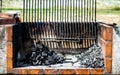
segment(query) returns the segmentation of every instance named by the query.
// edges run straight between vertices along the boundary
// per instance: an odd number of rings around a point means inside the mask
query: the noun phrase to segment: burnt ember
[[[46,47],[43,45],[39,44],[35,45],[38,46],[32,50],[32,53],[30,59],[30,64],[35,65],[44,65],[42,66],[46,65],[50,65],[59,63],[63,63],[65,61],[64,57],[63,57],[59,55],[55,52],[51,50],[50,50]]]

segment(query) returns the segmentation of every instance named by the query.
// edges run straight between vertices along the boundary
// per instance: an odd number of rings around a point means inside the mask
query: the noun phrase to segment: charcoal
[[[40,60],[41,56],[39,53],[36,58],[36,60]]]
[[[40,60],[38,64],[41,65],[42,63]]]
[[[50,65],[49,61],[47,60],[45,61],[46,65]]]
[[[46,54],[48,53],[43,52],[42,51],[42,56],[45,57],[49,56]]]
[[[39,61],[37,60],[35,60],[31,63],[35,66],[37,65]]]
[[[42,45],[38,44],[37,43],[37,47],[40,49],[44,48],[43,47]]]
[[[36,48],[33,47],[32,46],[31,51],[36,51]]]
[[[45,46],[39,43],[40,44],[35,45],[38,47],[34,48],[36,50],[32,50],[32,54],[31,54],[30,58],[29,62],[30,60],[30,64],[34,65],[32,66],[37,65],[50,65],[59,63],[63,63],[64,59],[65,58],[56,54],[58,53],[55,53],[55,51],[50,50]]]

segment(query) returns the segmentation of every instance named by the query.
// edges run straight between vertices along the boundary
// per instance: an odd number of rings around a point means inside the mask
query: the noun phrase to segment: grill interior
[[[55,22],[45,23],[47,22],[38,23],[34,23],[33,22],[29,23],[20,23],[15,26],[19,28],[16,28],[17,30],[19,29],[19,35],[17,32],[17,36],[20,37],[22,37],[18,39],[24,41],[28,39],[31,39],[36,41],[36,43],[39,42],[43,44],[49,48],[50,49],[55,50],[61,52],[69,52],[70,54],[70,51],[77,52],[75,51],[73,50],[77,50],[77,51],[78,54],[80,50],[83,50],[89,48],[91,45],[96,44],[98,43],[98,39],[97,41],[98,35],[98,24],[96,23],[90,22],[92,23],[83,22],[85,23],[76,23],[76,22],[74,23],[70,22],[72,23]],[[30,25],[28,26],[32,26],[32,31],[30,32],[34,31],[34,33],[33,33],[35,38],[31,38],[30,36],[34,36],[29,34],[30,33],[28,28],[27,27],[28,24]],[[21,43],[22,45],[22,41],[20,41]],[[16,37],[15,38],[16,40]],[[39,38],[36,38],[37,37]]]
[[[38,42],[49,48],[49,49],[59,53],[66,54],[77,54],[82,52],[88,50],[88,48],[95,44],[98,44],[98,23],[94,22],[88,22],[90,23],[85,22],[81,23],[75,22],[76,23],[70,22],[72,23],[55,22],[45,23],[47,22],[36,23],[30,22],[32,23],[23,23],[19,23],[13,26],[13,38],[14,62],[16,62],[18,58],[18,55],[19,51],[22,51],[21,56],[23,57],[30,52],[32,47],[35,46],[34,42],[35,40],[37,44]],[[33,33],[35,38],[33,38],[29,37],[32,35],[28,34],[31,32],[29,32],[28,24],[29,24],[29,26],[32,26],[32,32],[34,32],[36,33]],[[36,39],[36,37],[37,37],[39,38]],[[15,63],[14,65],[16,65]]]
[[[13,33],[14,33],[13,39],[14,47],[14,61],[18,60],[19,55],[19,51],[23,50],[25,51],[22,51],[20,56],[25,56],[27,52],[29,53],[31,46],[35,46],[36,48],[36,44],[39,43],[47,47],[51,50],[65,54],[69,53],[69,54],[73,53],[71,54],[81,53],[81,51],[84,51],[88,49],[91,45],[99,43],[98,42],[98,25],[96,21],[96,0],[23,0],[23,22],[21,23],[16,24],[13,29],[14,29]]]

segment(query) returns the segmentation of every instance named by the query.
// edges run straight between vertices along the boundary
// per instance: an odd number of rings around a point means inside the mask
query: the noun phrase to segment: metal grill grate
[[[70,49],[65,51],[69,51],[75,49],[75,50],[80,49],[84,49],[88,48],[93,44],[97,43],[97,30],[96,15],[96,0],[24,0],[23,9],[23,22],[25,23],[26,29],[28,29],[29,34],[32,39],[34,40],[35,44],[39,41],[43,44],[54,50],[56,50],[55,49],[60,51],[61,50]]]
[[[26,22],[95,22],[96,20],[96,0],[23,0],[23,21]]]

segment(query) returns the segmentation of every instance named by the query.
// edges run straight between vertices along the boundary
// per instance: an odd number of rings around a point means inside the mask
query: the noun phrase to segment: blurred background
[[[115,23],[120,24],[120,0],[97,0],[97,21],[109,23]],[[9,10],[16,11],[18,11],[21,15],[22,13],[22,6],[23,2],[22,1],[24,0],[1,0],[3,1],[2,8],[2,12],[5,12]]]

